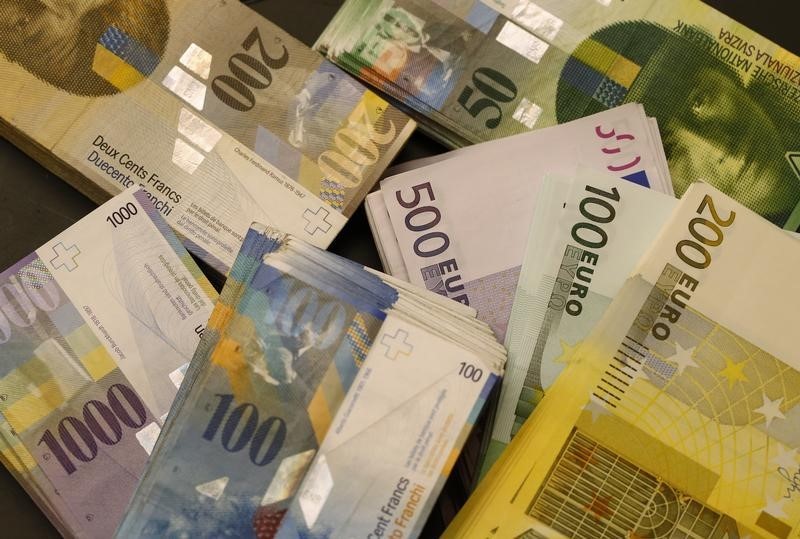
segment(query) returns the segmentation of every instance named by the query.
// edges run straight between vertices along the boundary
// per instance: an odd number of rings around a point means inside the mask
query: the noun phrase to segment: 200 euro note
[[[534,207],[543,177],[548,173],[573,171],[582,166],[590,170],[611,172],[635,183],[662,189],[668,182],[657,155],[663,152],[651,143],[651,132],[642,108],[634,103],[552,128],[458,150],[452,158],[381,181],[381,191],[409,278],[412,283],[474,307],[480,319],[486,321],[501,339],[505,334]]]
[[[489,451],[483,463],[484,471],[488,470],[564,368],[573,348],[587,337],[672,212],[678,201],[672,197],[618,179],[613,176],[579,170],[572,176],[551,176],[546,178],[536,205],[506,337],[509,359],[495,419]]]
[[[640,102],[659,122],[676,192],[680,197],[694,178],[703,178],[740,202],[779,225],[795,230],[800,226],[800,154],[797,142],[800,131],[800,58],[698,0],[655,1],[595,0],[348,0],[316,45],[338,64],[398,99],[448,144],[461,145],[498,138],[575,119],[628,102]]]
[[[692,185],[591,335],[570,356],[568,365],[449,529],[447,537],[517,537],[537,526],[548,526],[569,537],[796,537],[800,515],[796,478],[798,473],[798,406],[800,375],[791,307],[800,296],[800,288],[794,285],[794,271],[800,261],[800,246],[789,236],[710,186],[700,183]]]
[[[141,185],[190,250],[220,271],[228,272],[252,219],[274,223],[319,246],[327,247],[407,138],[415,125],[403,114],[292,37],[238,2],[191,0],[80,1],[51,3],[11,0],[0,7],[0,132],[98,202],[133,185]]]
[[[217,295],[143,191],[129,188],[0,275],[0,409],[6,453],[17,474],[70,536],[107,537],[114,531],[136,485],[185,371]]]

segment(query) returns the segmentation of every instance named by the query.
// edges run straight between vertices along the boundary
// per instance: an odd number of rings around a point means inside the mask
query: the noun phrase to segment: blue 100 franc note
[[[270,537],[277,531],[295,492],[369,350],[387,312],[398,296],[396,290],[362,270],[357,278],[347,278],[347,263],[328,269],[297,253],[282,253],[289,247],[282,236],[251,229],[224,289],[149,464],[117,535],[123,537]]]

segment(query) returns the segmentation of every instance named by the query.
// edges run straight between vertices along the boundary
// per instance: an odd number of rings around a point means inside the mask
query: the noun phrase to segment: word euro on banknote
[[[573,354],[568,365],[479,487],[446,536],[451,537],[519,537],[540,522],[569,537],[796,537],[800,518],[798,494],[798,408],[800,373],[791,307],[800,299],[800,288],[792,285],[800,258],[800,244],[740,204],[706,184],[693,184],[587,340]]]
[[[0,5],[0,132],[98,202],[133,185],[142,185],[155,205],[192,252],[222,272],[230,268],[252,219],[273,223],[323,248],[330,243],[415,127],[406,116],[276,26],[238,2],[187,0],[81,0],[67,4],[11,0]]]
[[[316,45],[338,64],[399,100],[444,141],[454,146],[483,141],[561,123],[628,102],[640,102],[660,123],[676,193],[680,196],[694,178],[702,178],[775,223],[795,231],[800,224],[800,58],[697,0],[656,1],[592,0],[348,0]]]
[[[109,537],[118,525],[151,450],[212,309],[216,293],[143,191],[132,188],[117,196],[0,275],[0,407],[4,461],[67,536]]]
[[[365,210],[369,225],[376,243],[376,247],[384,269],[393,276],[409,281],[409,279],[400,248],[391,226],[391,220],[382,195],[378,192],[372,192],[365,199]],[[669,193],[674,193],[665,156],[658,126],[655,118],[647,118],[648,130],[650,136],[648,142],[652,147],[653,155],[658,157],[659,161],[658,166],[661,173],[654,178],[648,178],[648,182],[656,182],[652,187],[662,192]],[[412,170],[425,167],[455,157],[469,154],[473,152],[480,153],[484,146],[476,145],[436,155],[405,162],[391,166],[386,172],[386,178]],[[612,171],[620,165],[608,165],[607,169]],[[615,151],[612,146],[605,151]]]
[[[410,282],[476,308],[480,319],[486,321],[500,338],[504,337],[535,203],[544,174],[561,171],[571,173],[581,166],[597,171],[610,171],[632,182],[663,190],[669,183],[660,148],[652,141],[650,125],[640,105],[630,104],[552,128],[457,150],[457,154],[440,162],[383,180],[380,193],[387,212],[391,230],[379,229],[380,242],[385,252],[397,244]],[[381,207],[370,207],[377,214]]]
[[[509,358],[493,427],[492,439],[482,470],[487,471],[538,404],[546,390],[564,369],[573,349],[585,339],[601,317],[678,203],[674,198],[604,174],[579,172],[573,176],[551,176],[545,179],[534,213],[506,337]]]
[[[443,305],[442,298],[407,285],[391,286],[389,280],[275,230],[258,226],[249,232],[229,278],[145,474],[117,535],[124,537],[159,537],[184,534],[214,537],[274,537],[310,465],[317,480],[305,485],[291,519],[293,527],[327,528],[331,525],[385,526],[377,521],[383,503],[399,511],[414,502],[406,524],[415,529],[421,524],[492,384],[501,372],[506,355],[486,325],[474,319],[475,311],[459,305],[457,311]],[[370,444],[348,454],[349,465],[336,448],[352,438]],[[358,510],[347,523],[345,514],[330,513],[343,506]],[[393,396],[384,393],[388,377],[406,382],[392,387]],[[360,500],[370,487],[375,489],[370,500]],[[402,399],[417,400],[421,410]],[[412,495],[413,485],[422,486]]]

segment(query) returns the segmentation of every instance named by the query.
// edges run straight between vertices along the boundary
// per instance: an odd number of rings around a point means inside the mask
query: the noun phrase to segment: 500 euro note
[[[500,338],[504,337],[522,261],[530,222],[543,178],[547,173],[575,171],[579,166],[591,170],[611,172],[632,182],[665,191],[669,182],[659,147],[653,144],[651,127],[640,106],[631,104],[552,128],[459,150],[445,160],[386,179],[381,184],[381,194],[410,282],[471,306],[477,310],[479,319],[486,321]],[[388,250],[392,239],[381,242]]]

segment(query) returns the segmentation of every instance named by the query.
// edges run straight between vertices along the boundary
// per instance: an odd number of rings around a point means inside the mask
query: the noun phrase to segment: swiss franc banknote
[[[383,503],[399,516],[410,510],[404,522],[408,530],[419,530],[490,389],[502,372],[506,352],[485,324],[475,320],[474,309],[445,307],[440,297],[406,285],[392,286],[389,280],[270,228],[254,226],[247,236],[153,454],[148,468],[117,534],[121,537],[197,536],[202,537],[275,537],[284,521],[288,525],[280,534],[328,533],[342,525],[360,536],[391,524],[376,520]],[[307,473],[321,479],[304,482],[300,496],[294,497]]]
[[[115,197],[0,275],[0,414],[4,461],[66,536],[110,537],[116,529],[139,479],[182,378],[211,313],[216,293],[143,191],[132,188]]]
[[[572,538],[631,537],[796,538],[800,521],[798,435],[800,366],[791,309],[800,298],[800,288],[792,285],[800,258],[797,241],[709,185],[697,183],[687,191],[648,253],[644,256],[589,337],[573,353],[567,366],[459,515],[445,537],[550,537],[534,530],[546,526]]]
[[[640,105],[629,104],[559,126],[458,150],[456,155],[436,163],[389,178],[381,182],[381,192],[388,216],[392,231],[382,230],[388,239],[381,242],[388,251],[394,234],[410,282],[474,307],[480,319],[486,321],[501,339],[505,334],[534,207],[542,180],[546,173],[575,171],[580,166],[596,171],[609,171],[632,182],[659,189],[666,189],[669,182],[660,147],[653,143],[650,125]]]
[[[660,123],[676,193],[681,196],[693,179],[702,178],[776,224],[797,231],[800,220],[800,58],[698,0],[655,1],[589,0],[348,0],[315,46],[341,66],[398,99],[446,143],[460,145],[497,138],[571,120],[628,102],[640,102]]]
[[[536,204],[506,337],[509,356],[488,453],[483,463],[484,472],[491,466],[565,367],[573,349],[586,338],[601,317],[678,203],[674,198],[603,173],[579,172],[572,176],[551,176],[546,178]]]
[[[330,243],[415,127],[410,119],[300,42],[238,2],[218,0],[132,0],[120,3],[79,0],[68,4],[11,0],[0,4],[0,132],[98,202],[135,184],[143,187],[154,204],[192,252],[220,271],[228,272],[252,220],[273,223],[323,248]]]

